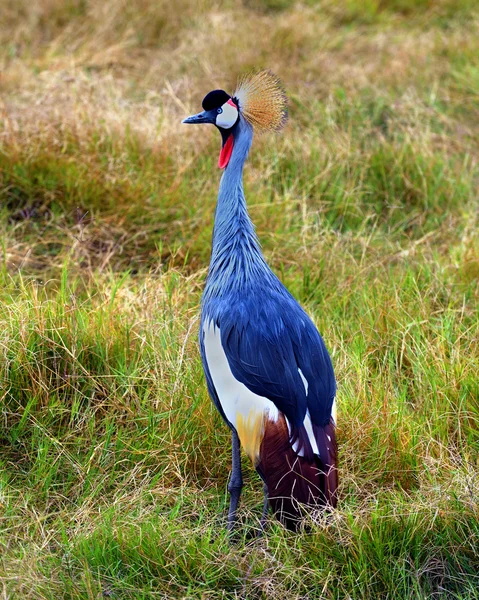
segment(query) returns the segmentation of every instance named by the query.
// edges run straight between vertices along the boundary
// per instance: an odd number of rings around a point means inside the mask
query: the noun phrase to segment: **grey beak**
[[[205,111],[188,117],[181,122],[185,124],[190,124],[215,123],[216,119],[216,111]]]

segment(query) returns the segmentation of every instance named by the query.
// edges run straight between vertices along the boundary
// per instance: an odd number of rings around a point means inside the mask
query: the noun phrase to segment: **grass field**
[[[327,0],[299,4],[286,0],[175,1],[1,0],[0,45],[0,596],[4,599],[373,599],[479,599],[479,5],[475,0]],[[255,67],[269,67],[282,78],[290,100],[290,122],[282,134],[256,137],[245,173],[245,191],[268,262],[314,318],[332,354],[338,380],[340,505],[331,519],[312,514],[311,533],[290,534],[271,518],[265,538],[251,539],[261,513],[262,486],[253,469],[247,465],[238,542],[229,545],[224,526],[230,458],[230,435],[208,398],[197,345],[199,301],[207,269],[219,171],[216,166],[220,140],[216,131],[181,126],[180,119],[199,110],[203,95],[218,86],[232,91],[237,75]]]

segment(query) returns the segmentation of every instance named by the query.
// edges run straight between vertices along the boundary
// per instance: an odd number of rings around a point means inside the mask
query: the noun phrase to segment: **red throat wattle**
[[[234,142],[233,134],[230,134],[225,143],[222,147],[219,158],[218,164],[219,168],[223,169],[227,166],[232,154]]]

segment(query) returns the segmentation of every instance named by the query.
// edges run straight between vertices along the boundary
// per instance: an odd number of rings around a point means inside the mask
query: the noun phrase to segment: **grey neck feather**
[[[241,117],[235,130],[233,151],[229,163],[224,172],[221,179],[216,210],[211,260],[205,292],[205,300],[211,295],[246,287],[261,278],[270,278],[272,274],[264,259],[254,226],[248,213],[243,188],[243,168],[252,142],[253,134],[252,127]]]

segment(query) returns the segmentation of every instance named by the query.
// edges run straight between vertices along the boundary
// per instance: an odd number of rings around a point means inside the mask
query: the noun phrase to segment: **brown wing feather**
[[[267,421],[261,446],[259,461],[256,468],[267,485],[270,505],[277,518],[289,529],[296,530],[299,522],[304,513],[304,505],[311,507],[335,507],[337,500],[336,496],[337,486],[337,454],[334,424],[330,424],[323,428],[315,428],[315,434],[322,457],[328,457],[323,461],[317,455],[309,460],[296,454],[291,445],[289,431],[285,418],[281,415],[277,422]]]

